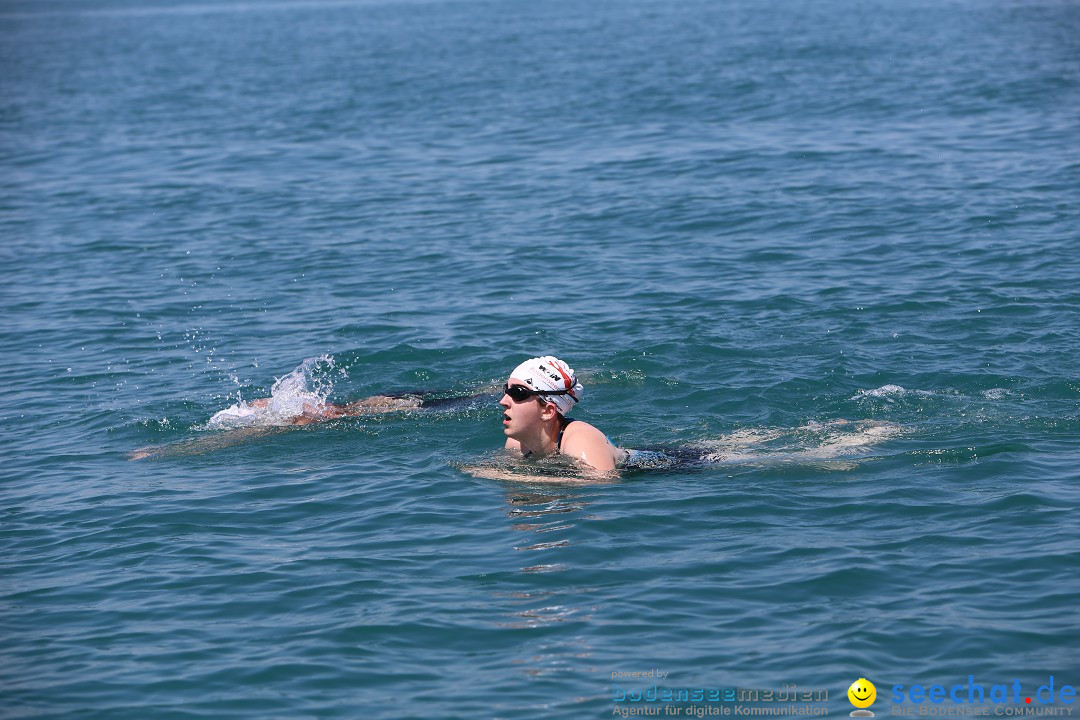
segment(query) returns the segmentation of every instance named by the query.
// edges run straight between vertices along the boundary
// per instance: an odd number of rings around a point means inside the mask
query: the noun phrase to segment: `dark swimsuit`
[[[717,455],[703,449],[660,447],[661,448],[624,449],[626,454],[617,468],[624,470],[679,469],[699,467],[716,461]]]

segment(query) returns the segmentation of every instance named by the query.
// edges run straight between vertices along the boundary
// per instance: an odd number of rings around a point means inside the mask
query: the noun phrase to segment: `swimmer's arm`
[[[444,406],[449,401],[459,400],[464,401],[487,398],[493,394],[491,390],[485,389],[478,393],[457,398],[452,396],[448,398],[436,396],[434,400],[419,392],[388,395],[381,394],[342,404],[327,402],[319,405],[305,404],[302,413],[286,421],[289,425],[305,425],[315,422],[338,419],[344,417],[359,417],[422,409],[431,406]],[[249,403],[249,407],[265,408],[272,398],[259,398]]]
[[[338,419],[344,417],[354,417],[376,415],[419,408],[423,404],[420,396],[408,395],[397,396],[377,395],[348,403],[340,404],[327,402],[319,405],[305,403],[302,413],[284,421],[284,424],[299,425],[306,425],[311,423]],[[258,398],[249,403],[250,407],[263,409],[269,404],[271,398]]]
[[[491,390],[485,389],[479,392],[467,395],[446,395],[421,391],[389,395],[377,395],[342,405],[333,406],[337,414],[329,418],[344,416],[361,416],[422,409],[434,409],[459,407],[471,401],[491,399],[495,395]]]
[[[329,403],[319,406],[305,405],[302,414],[290,418],[280,425],[235,428],[196,438],[165,445],[143,447],[128,453],[128,460],[157,459],[171,457],[198,455],[241,444],[286,430],[291,426],[302,426],[317,422],[347,417],[380,414],[419,407],[420,400],[411,396],[405,397],[375,396],[344,405]],[[248,404],[252,407],[263,409],[269,402],[270,398],[258,398]]]
[[[383,395],[376,395],[341,405],[327,405],[333,408],[328,419],[345,416],[352,417],[386,413],[420,408],[422,404],[422,398],[414,395],[393,396]]]

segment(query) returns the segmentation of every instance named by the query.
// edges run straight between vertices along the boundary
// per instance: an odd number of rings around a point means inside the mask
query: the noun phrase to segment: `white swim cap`
[[[564,415],[569,413],[572,408],[583,396],[583,386],[577,381],[574,371],[564,362],[552,356],[544,356],[527,360],[514,369],[510,376],[523,382],[536,390],[558,393],[540,395],[541,399],[554,405]]]

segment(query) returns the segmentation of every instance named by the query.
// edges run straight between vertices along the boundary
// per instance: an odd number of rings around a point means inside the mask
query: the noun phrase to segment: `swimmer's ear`
[[[541,418],[544,422],[552,419],[559,413],[557,408],[553,403],[545,402],[541,404]]]

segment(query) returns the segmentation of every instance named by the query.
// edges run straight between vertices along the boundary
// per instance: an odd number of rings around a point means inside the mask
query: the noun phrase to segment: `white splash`
[[[905,388],[901,386],[893,384],[887,384],[878,388],[870,390],[859,390],[854,399],[866,397],[877,398],[900,396],[906,395],[909,391]]]
[[[210,418],[208,426],[214,429],[261,426],[287,425],[298,416],[324,407],[327,398],[334,388],[329,376],[335,365],[334,360],[328,355],[306,359],[290,373],[276,380],[271,390],[270,397],[258,399],[248,403],[241,398],[238,403],[220,411]]]

